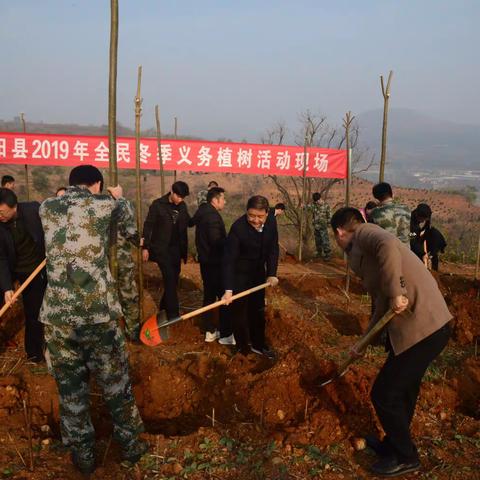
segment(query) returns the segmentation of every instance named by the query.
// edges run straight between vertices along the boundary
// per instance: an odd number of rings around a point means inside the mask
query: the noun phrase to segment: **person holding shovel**
[[[415,254],[394,235],[374,224],[365,223],[358,209],[346,207],[338,210],[332,217],[331,224],[337,244],[346,252],[350,267],[361,279],[363,285],[372,297],[373,311],[369,329],[391,308],[397,315],[386,325],[386,348],[388,356],[375,381],[371,393],[371,399],[385,434],[383,441],[373,437],[367,437],[367,443],[381,458],[372,467],[372,474],[391,477],[420,469],[419,455],[410,435],[410,427],[422,379],[429,365],[444,350],[450,335],[449,323],[452,317],[435,280]],[[353,351],[351,355],[356,356],[362,353]]]
[[[257,195],[250,198],[247,203],[246,214],[235,221],[231,228],[227,238],[223,260],[225,293],[222,298],[229,304],[233,294],[243,291],[268,281],[273,287],[279,283],[276,276],[279,255],[278,234],[276,222],[267,222],[269,211],[268,201],[264,196]],[[238,350],[241,354],[246,355],[251,352],[273,359],[274,353],[265,342],[265,289],[261,290],[234,302],[230,308],[230,313],[233,324],[233,331]]]
[[[104,177],[95,166],[83,165],[72,169],[65,195],[46,199],[40,207],[40,216],[45,234],[48,284],[40,316],[44,324],[47,347],[47,364],[56,381],[60,398],[60,423],[63,443],[71,449],[73,463],[84,475],[95,471],[95,434],[89,411],[90,379],[92,373],[102,392],[113,421],[113,437],[120,445],[122,459],[135,464],[148,449],[148,444],[138,438],[144,428],[133,394],[128,369],[128,358],[124,333],[119,324],[122,312],[118,298],[117,287],[110,273],[108,257],[110,223],[115,220],[123,237],[138,245],[139,241],[132,205],[123,198],[121,186],[108,188],[110,195],[101,195]]]
[[[14,294],[14,281],[17,280],[23,283],[43,260],[45,256],[44,234],[39,215],[40,204],[36,202],[26,202],[18,203],[16,194],[9,188],[0,188],[0,288],[5,304],[11,302]],[[38,363],[44,361],[44,339],[43,326],[38,319],[47,283],[44,267],[35,277],[23,292],[23,302],[25,317],[25,337],[24,342],[26,355],[29,360]]]

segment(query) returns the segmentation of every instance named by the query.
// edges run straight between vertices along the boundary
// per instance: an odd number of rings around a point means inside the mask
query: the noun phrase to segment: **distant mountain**
[[[480,169],[480,126],[459,124],[446,120],[433,118],[411,109],[391,109],[388,118],[388,136],[387,157],[392,168],[399,169],[407,168],[434,169],[445,168]],[[357,120],[361,130],[360,141],[377,153],[376,157],[380,159],[381,134],[383,118],[383,110],[379,109],[357,115]]]

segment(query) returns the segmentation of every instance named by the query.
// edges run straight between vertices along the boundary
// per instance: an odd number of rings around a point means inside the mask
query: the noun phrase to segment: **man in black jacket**
[[[228,235],[223,260],[225,293],[223,297],[230,304],[232,295],[266,282],[274,286],[278,284],[276,276],[279,255],[278,236],[276,222],[266,222],[269,211],[268,201],[265,197],[257,195],[248,200],[246,214],[235,221]],[[265,291],[261,290],[234,302],[230,308],[232,318],[234,335],[239,351],[245,355],[251,351],[258,354],[273,358],[274,354],[267,345],[265,341]],[[249,340],[251,344],[251,350],[249,346]]]
[[[42,261],[45,255],[44,235],[39,215],[39,202],[18,203],[15,193],[7,188],[0,188],[0,286],[5,304],[10,301],[14,293],[13,282],[18,279],[22,284]],[[44,268],[23,292],[23,302],[25,318],[25,350],[28,358],[36,363],[44,360],[44,344],[43,327],[38,318],[47,282]]]
[[[164,292],[160,304],[160,310],[166,310],[168,319],[174,319],[179,317],[179,304],[177,292],[177,288],[181,267],[181,259],[186,263],[188,252],[188,240],[187,231],[189,219],[188,209],[183,199],[190,194],[188,185],[182,181],[177,181],[172,185],[171,192],[153,201],[150,207],[144,225],[143,235],[144,239],[143,250],[143,261],[149,260],[157,262],[162,274],[164,285]]]
[[[211,187],[207,194],[206,203],[201,204],[197,211],[190,221],[189,226],[196,226],[195,239],[203,284],[204,292],[203,305],[208,305],[221,298],[224,292],[221,267],[226,237],[226,232],[223,219],[219,212],[224,209],[225,203],[224,189],[219,187]],[[220,307],[220,332],[216,329],[212,319],[212,310],[204,315],[203,329],[205,330],[205,342],[212,342],[219,338],[219,343],[226,345],[235,345],[231,324],[226,307]]]

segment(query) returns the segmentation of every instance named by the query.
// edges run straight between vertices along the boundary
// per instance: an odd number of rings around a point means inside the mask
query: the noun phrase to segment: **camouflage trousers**
[[[314,233],[317,255],[323,257],[321,258],[329,259],[331,255],[331,250],[329,237],[328,232],[328,226],[323,227],[315,228]]]
[[[144,428],[133,394],[128,371],[128,357],[125,344],[125,337],[116,320],[111,322],[77,327],[45,325],[45,335],[51,373],[55,378],[60,398],[60,417],[62,440],[83,462],[94,462],[94,454],[95,434],[90,415],[90,401],[89,380],[92,373],[103,393],[103,397],[112,417],[113,423],[113,437],[119,444],[124,452],[127,452],[137,444],[139,434]]]
[[[118,274],[118,286],[119,298],[124,316],[126,329],[128,336],[131,340],[138,340],[140,329],[139,316],[139,295],[137,285],[137,268],[132,256],[133,246],[119,235],[117,246]]]

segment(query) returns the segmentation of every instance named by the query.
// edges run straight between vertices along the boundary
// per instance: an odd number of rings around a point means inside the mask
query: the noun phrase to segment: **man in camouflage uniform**
[[[411,215],[409,209],[404,205],[394,202],[392,189],[389,183],[383,182],[375,185],[372,190],[373,197],[381,203],[370,214],[371,221],[394,235],[404,243],[409,245],[410,241],[410,219]]]
[[[215,181],[210,181],[208,184],[207,188],[208,189],[199,191],[197,195],[197,204],[199,208],[201,204],[207,203],[207,199],[208,191],[213,187],[217,187],[219,186],[217,182]]]
[[[306,208],[312,212],[312,221],[314,232],[315,243],[318,257],[322,257],[326,261],[330,260],[331,254],[330,240],[328,234],[328,227],[330,220],[331,214],[329,205],[321,199],[320,193],[316,192],[312,195],[313,203]]]
[[[89,412],[89,374],[94,371],[96,381],[103,391],[104,398],[113,420],[113,437],[120,444],[123,459],[133,463],[137,462],[149,446],[137,437],[143,430],[143,424],[136,406],[128,373],[128,361],[124,335],[118,323],[122,313],[118,299],[116,287],[109,270],[108,255],[109,230],[112,219],[117,220],[119,232],[126,238],[139,244],[132,207],[122,196],[122,187],[110,187],[110,195],[100,195],[104,178],[96,167],[84,165],[73,169],[70,175],[70,185],[64,196],[47,199],[39,209],[45,236],[48,284],[39,320],[45,324],[45,334],[50,369],[59,389],[62,440],[72,450],[72,461],[82,473],[89,474],[95,470],[95,456],[94,451],[95,435]]]

